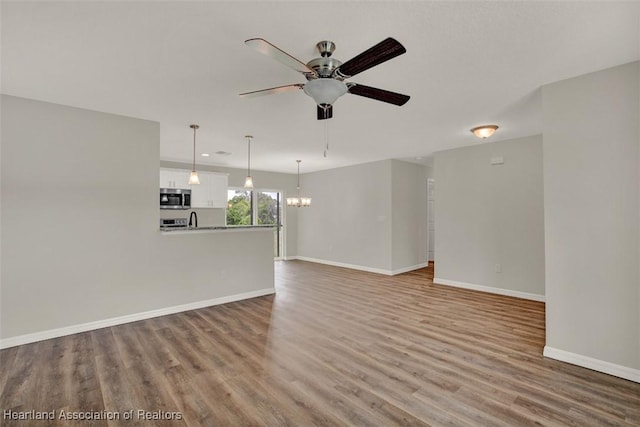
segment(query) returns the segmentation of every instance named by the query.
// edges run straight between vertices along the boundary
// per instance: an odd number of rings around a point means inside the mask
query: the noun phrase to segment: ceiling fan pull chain
[[[324,122],[325,133],[324,131],[325,137],[325,144],[324,157],[326,158],[328,154],[327,154],[329,150],[329,145],[328,126],[328,122],[326,119]]]

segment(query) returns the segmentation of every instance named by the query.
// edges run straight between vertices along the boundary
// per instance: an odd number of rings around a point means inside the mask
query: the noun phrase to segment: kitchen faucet
[[[193,223],[194,224],[196,229],[198,226],[197,212],[193,211],[190,213],[188,226],[191,228]]]

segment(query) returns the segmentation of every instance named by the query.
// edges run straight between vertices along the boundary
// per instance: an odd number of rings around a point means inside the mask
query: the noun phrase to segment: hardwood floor
[[[527,425],[640,426],[640,384],[543,358],[544,334],[544,304],[432,284],[433,270],[425,269],[391,277],[298,261],[276,262],[276,296],[269,296],[162,317],[2,350],[0,354],[0,410],[20,412],[63,410],[79,416],[85,411],[95,411],[99,418],[118,415],[121,419],[28,421],[2,419],[0,425],[35,426],[74,425],[91,426],[285,426],[388,426],[461,425],[514,426]],[[138,410],[148,411],[144,416],[174,418],[169,420],[140,420]],[[132,420],[123,419],[133,409]]]

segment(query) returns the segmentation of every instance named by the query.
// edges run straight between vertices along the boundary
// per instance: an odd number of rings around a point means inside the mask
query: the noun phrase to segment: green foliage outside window
[[[238,191],[228,202],[226,217],[227,219],[227,225],[252,225],[251,202],[251,193],[247,191],[242,193]],[[260,192],[256,192],[257,198],[257,225],[278,224],[278,207],[277,200],[272,197],[269,193]]]
[[[236,194],[233,198],[228,201],[227,214],[226,212],[227,220],[227,225],[251,225],[251,200],[250,195],[246,192]]]
[[[272,198],[268,193],[258,192],[258,203],[257,220],[259,225],[273,224],[277,224],[278,220],[278,208],[276,199]]]

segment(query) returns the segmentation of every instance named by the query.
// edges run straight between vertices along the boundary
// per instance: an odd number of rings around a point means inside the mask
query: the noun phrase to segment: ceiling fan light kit
[[[481,125],[483,126],[478,126],[471,129],[470,131],[477,137],[483,139],[485,139],[493,135],[495,132],[499,127],[496,125]]]
[[[303,74],[308,82],[304,84],[299,83],[239,94],[244,97],[258,96],[285,92],[290,90],[301,89],[317,103],[317,120],[325,120],[333,117],[332,108],[337,99],[347,93],[356,95],[400,106],[405,104],[410,98],[406,95],[344,81],[349,78],[366,70],[405,53],[406,49],[396,40],[390,37],[344,63],[331,57],[336,47],[334,42],[325,40],[315,44],[321,56],[304,63],[265,40],[260,38],[249,39],[245,41],[246,45],[271,58]]]
[[[332,105],[341,96],[348,92],[347,86],[343,81],[326,78],[322,78],[320,79],[311,80],[306,84],[304,86],[303,91],[315,101],[317,105],[321,106],[326,105]]]

